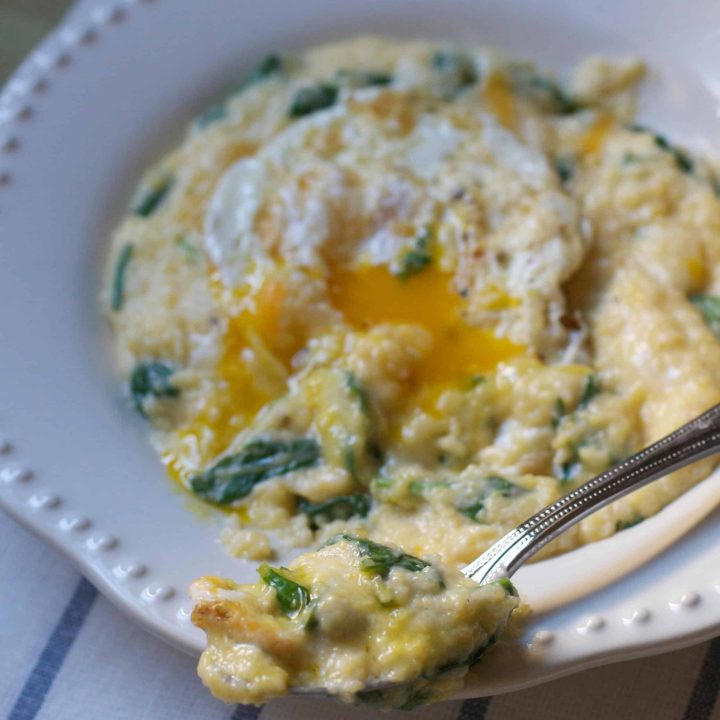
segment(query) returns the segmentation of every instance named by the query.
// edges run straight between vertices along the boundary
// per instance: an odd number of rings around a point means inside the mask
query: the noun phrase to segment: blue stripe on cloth
[[[464,701],[456,720],[483,720],[485,717],[491,701],[492,697],[483,697]]]
[[[257,720],[261,712],[261,708],[251,705],[238,705],[231,716],[230,720]]]
[[[711,642],[705,657],[683,716],[683,720],[707,720],[711,714],[720,694],[720,636]]]
[[[7,720],[33,720],[41,708],[49,691],[97,596],[98,592],[84,577],[78,584],[70,600],[51,634],[9,714]]]

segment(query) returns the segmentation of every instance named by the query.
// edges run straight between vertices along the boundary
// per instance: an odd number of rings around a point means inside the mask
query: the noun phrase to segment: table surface
[[[569,720],[587,719],[638,720],[720,720],[720,638],[676,652],[588,671],[532,689],[487,699],[446,703],[408,713],[384,713],[314,700],[281,699],[260,710],[246,706],[229,707],[212,698],[195,676],[195,660],[176,651],[134,625],[95,590],[69,562],[0,513],[0,637],[8,651],[0,652],[0,716],[13,720],[73,720],[98,717],[107,720],[177,720],[188,718],[243,720],[320,719],[346,720],[418,718],[425,720]],[[0,0],[0,85],[19,61],[63,16],[73,3],[66,0]],[[82,0],[77,5],[92,4],[92,0]]]

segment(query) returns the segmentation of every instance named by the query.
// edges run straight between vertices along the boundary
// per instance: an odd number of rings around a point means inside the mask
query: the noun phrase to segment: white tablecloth
[[[177,720],[189,718],[241,720],[259,718],[263,720],[362,720],[379,717],[379,712],[315,700],[282,699],[261,710],[250,707],[229,707],[211,697],[196,676],[194,659],[177,652],[137,627],[93,588],[69,562],[0,513],[0,716],[13,720],[79,720],[99,718],[106,720]],[[408,713],[397,712],[380,715],[388,720],[411,717],[432,720],[579,720],[591,719],[634,720],[720,720],[720,639],[670,654],[589,671],[533,689],[489,699],[446,703]]]

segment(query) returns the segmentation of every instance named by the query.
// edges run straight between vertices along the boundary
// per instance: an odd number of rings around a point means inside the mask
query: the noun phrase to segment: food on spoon
[[[345,700],[406,709],[445,697],[462,687],[466,674],[503,632],[509,617],[518,604],[517,594],[509,580],[480,586],[455,570],[447,570],[393,548],[345,533],[330,539],[320,550],[299,556],[288,568],[259,567],[260,581],[249,586],[209,577],[194,582],[191,593],[195,602],[192,621],[208,633],[208,646],[200,659],[199,674],[212,692],[230,702],[258,704],[296,688],[324,688]]]

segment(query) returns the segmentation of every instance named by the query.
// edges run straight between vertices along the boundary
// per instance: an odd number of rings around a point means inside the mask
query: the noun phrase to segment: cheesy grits
[[[230,581],[208,577],[196,581],[191,590],[196,603],[192,621],[207,631],[209,644],[200,661],[199,674],[212,692],[228,701],[261,703],[272,695],[285,694],[290,684],[306,688],[323,688],[345,700],[407,709],[448,695],[460,688],[469,669],[502,634],[509,616],[518,604],[515,590],[508,580],[481,586],[463,576],[458,570],[442,570],[426,561],[372,541],[341,533],[317,551],[299,556],[288,568],[277,569],[264,564],[259,567],[260,583],[238,586]]]
[[[288,547],[320,547],[281,569],[262,564],[257,586],[206,577],[193,585],[194,620],[210,637],[199,671],[214,694],[233,702],[260,702],[302,685],[322,685],[344,698],[410,706],[452,693],[484,648],[499,638],[518,600],[506,585],[472,586],[457,570],[534,512],[720,401],[720,188],[711,164],[634,121],[634,91],[645,70],[639,60],[587,58],[564,85],[548,73],[481,48],[365,37],[315,48],[296,58],[270,54],[232,94],[194,120],[179,148],[147,172],[112,243],[104,300],[114,331],[116,360],[135,408],[147,420],[152,440],[171,478],[199,500],[227,514],[222,543],[235,556],[266,562]],[[712,470],[708,459],[645,487],[587,518],[545,549],[546,556],[606,537],[646,519]],[[386,679],[403,688],[369,698],[361,688]],[[382,573],[367,568],[369,555],[395,559]]]

